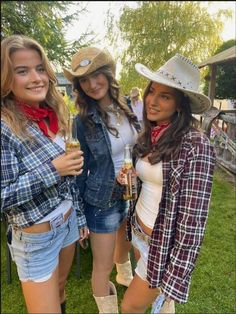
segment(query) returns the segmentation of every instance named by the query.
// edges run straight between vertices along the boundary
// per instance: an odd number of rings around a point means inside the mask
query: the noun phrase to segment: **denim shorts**
[[[18,276],[21,281],[31,281],[42,282],[49,279],[59,263],[59,254],[62,248],[66,247],[73,243],[79,239],[79,233],[76,216],[76,212],[73,210],[68,219],[59,226],[54,228],[49,231],[40,233],[26,233],[19,229],[12,229],[12,237],[11,244],[8,243],[12,258],[15,262],[17,266]]]
[[[85,214],[89,230],[95,233],[112,233],[116,231],[120,226],[124,220],[127,216],[128,210],[128,202],[123,200],[115,200],[110,202],[110,206],[104,209],[88,204],[85,205]]]
[[[136,273],[142,280],[147,281],[147,266],[149,250],[150,245],[149,245],[148,241],[144,241],[146,240],[140,238],[137,234],[134,233],[134,230],[132,226],[132,244],[139,252],[140,253],[140,257],[137,263],[135,270]],[[140,230],[147,239],[150,239],[150,237],[143,232],[141,228],[138,224],[134,216],[132,219],[134,218],[135,222],[135,227]]]

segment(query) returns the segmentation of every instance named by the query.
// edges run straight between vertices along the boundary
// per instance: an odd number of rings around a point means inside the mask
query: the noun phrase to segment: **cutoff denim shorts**
[[[12,239],[11,244],[8,243],[12,258],[15,262],[17,266],[18,276],[21,281],[34,281],[42,282],[49,279],[59,263],[59,254],[62,248],[65,248],[79,239],[79,232],[77,224],[76,213],[74,209],[68,218],[68,219],[59,226],[49,231],[41,233],[26,233],[19,229],[12,229]]]
[[[123,200],[113,200],[110,202],[110,206],[104,209],[88,204],[86,204],[85,209],[85,214],[89,230],[95,233],[112,233],[116,231],[120,226],[124,220],[127,216],[128,210],[128,202]]]
[[[150,246],[147,241],[144,240],[139,238],[133,231],[133,227],[132,229],[132,245],[139,251],[140,255],[140,257],[136,265],[135,271],[136,273],[142,280],[147,281],[147,267],[149,248]],[[135,218],[135,223],[139,230],[142,230],[141,227],[140,227]],[[147,238],[151,238],[150,237],[143,232],[146,236]]]

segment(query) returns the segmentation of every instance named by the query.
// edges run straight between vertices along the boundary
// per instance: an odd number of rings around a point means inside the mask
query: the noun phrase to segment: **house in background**
[[[58,85],[56,87],[59,91],[63,91],[69,96],[70,96],[71,99],[72,97],[73,86],[71,82],[66,78],[65,77],[63,73],[56,73],[56,77],[58,82]]]

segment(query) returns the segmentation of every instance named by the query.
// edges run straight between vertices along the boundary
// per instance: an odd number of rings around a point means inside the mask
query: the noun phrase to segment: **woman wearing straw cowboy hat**
[[[122,313],[144,313],[148,306],[153,303],[152,313],[175,313],[174,302],[185,303],[188,297],[191,274],[194,268],[204,234],[211,192],[215,159],[214,150],[207,137],[194,127],[192,113],[199,114],[211,108],[210,99],[198,91],[199,83],[199,70],[190,60],[180,55],[176,54],[154,73],[142,64],[136,64],[135,68],[139,73],[150,81],[144,93],[144,132],[140,134],[133,151],[136,169],[141,182],[141,187],[137,203],[131,203],[128,216],[128,238],[132,240],[132,244],[138,251],[140,257],[137,263],[134,278],[126,291],[122,304]],[[118,176],[119,183],[123,184],[123,175],[121,170]]]
[[[128,253],[130,249],[130,244],[125,238],[126,219],[128,206],[122,195],[122,187],[117,183],[116,178],[124,159],[124,146],[128,143],[133,145],[136,141],[140,126],[135,115],[130,110],[120,93],[120,89],[115,78],[115,72],[116,66],[114,60],[108,52],[94,47],[82,48],[72,57],[71,70],[64,69],[64,74],[73,84],[78,96],[76,102],[80,109],[80,113],[76,118],[74,122],[84,155],[84,172],[76,179],[85,204],[85,213],[90,233],[90,239],[93,256],[92,287],[95,300],[100,313],[118,313],[117,298],[114,284],[108,280],[115,261],[118,273],[116,279],[118,283],[128,286],[133,277]]]

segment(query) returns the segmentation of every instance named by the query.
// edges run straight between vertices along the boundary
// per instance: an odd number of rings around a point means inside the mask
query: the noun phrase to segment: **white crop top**
[[[59,206],[53,210],[53,211],[36,223],[37,224],[47,221],[51,221],[52,220],[58,216],[62,214],[64,215],[72,206],[72,201],[70,200],[63,200]],[[58,135],[55,135],[57,136],[53,139],[53,143],[54,142],[60,146],[61,148],[65,150],[65,143],[62,137]]]
[[[142,188],[136,206],[136,210],[137,214],[140,219],[148,228],[153,229],[156,218],[158,213],[160,200],[161,200],[162,192],[163,179],[162,168],[162,161],[156,164],[152,165],[147,161],[142,160],[144,159],[138,159],[136,166],[136,170],[142,182]]]

